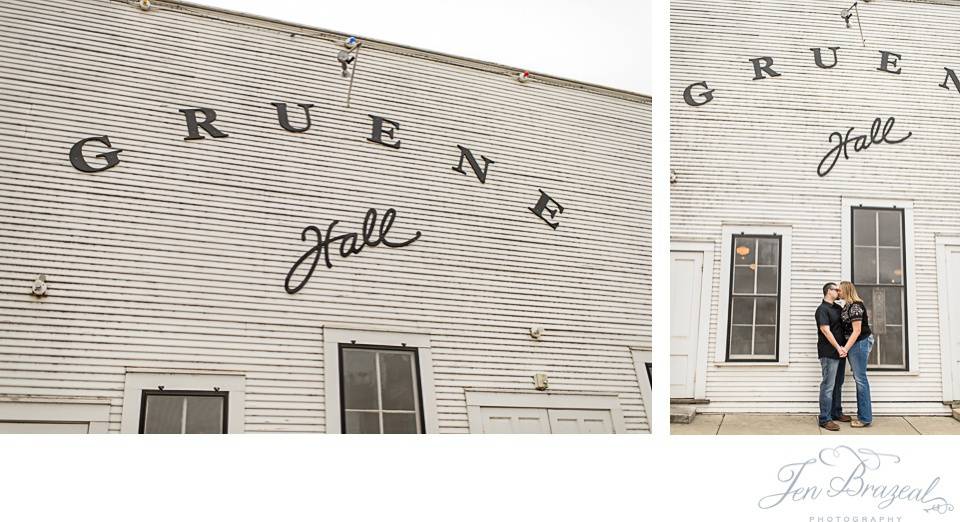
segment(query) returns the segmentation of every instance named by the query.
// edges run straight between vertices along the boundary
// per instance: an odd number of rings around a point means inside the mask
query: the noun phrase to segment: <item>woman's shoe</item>
[[[851,420],[851,427],[856,428],[860,428],[869,427],[871,423],[864,423],[862,422],[858,419],[855,419]]]

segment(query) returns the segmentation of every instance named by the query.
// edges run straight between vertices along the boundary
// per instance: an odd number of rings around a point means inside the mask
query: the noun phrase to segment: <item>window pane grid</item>
[[[903,211],[899,209],[885,209],[853,208],[852,278],[867,306],[875,341],[868,362],[869,369],[907,370],[906,306],[905,251]],[[864,223],[869,226],[865,234]],[[879,304],[875,300],[878,296],[881,300]]]
[[[419,381],[416,366],[415,352],[408,350],[394,350],[350,347],[342,350],[341,355],[341,370],[343,370],[344,360],[350,353],[371,352],[374,356],[374,365],[376,388],[376,409],[362,408],[343,408],[344,422],[344,431],[349,433],[364,432],[361,425],[359,431],[351,431],[347,414],[352,413],[359,414],[376,415],[377,433],[393,432],[388,430],[388,425],[396,427],[397,418],[387,419],[386,417],[392,415],[412,416],[415,423],[415,433],[422,433],[422,426],[419,395]],[[415,395],[412,399],[413,409],[384,408],[384,396],[383,381],[385,374],[383,362],[386,357],[395,357],[399,354],[404,354],[408,364],[409,376],[414,385],[412,391]],[[348,392],[345,388],[341,403],[346,405]],[[403,426],[405,430],[413,426]]]
[[[780,273],[780,256],[781,238],[777,236],[751,236],[742,235],[733,237],[733,249],[732,253],[728,342],[727,360],[777,360],[778,354]],[[760,314],[761,303],[766,306]]]

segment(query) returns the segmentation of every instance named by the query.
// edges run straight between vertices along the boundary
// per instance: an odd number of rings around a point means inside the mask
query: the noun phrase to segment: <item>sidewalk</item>
[[[952,417],[944,416],[876,416],[871,426],[866,428],[852,428],[848,423],[838,422],[841,431],[834,432],[818,427],[816,415],[769,415],[747,414],[697,414],[691,424],[671,424],[671,435],[960,435],[960,423]]]

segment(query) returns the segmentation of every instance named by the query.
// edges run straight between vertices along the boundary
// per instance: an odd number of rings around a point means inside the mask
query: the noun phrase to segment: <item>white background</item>
[[[896,517],[913,522],[957,520],[960,513],[960,472],[956,465],[956,437],[842,437],[442,436],[349,437],[269,434],[224,436],[36,436],[3,439],[0,502],[4,520],[211,521],[389,520],[486,521],[714,520],[812,522],[810,516],[847,516],[830,522],[853,522],[852,516]],[[816,457],[820,450],[844,443],[900,456],[900,464],[887,463],[869,477],[878,484],[926,487],[934,477],[942,477],[934,492],[950,501],[956,509],[944,516],[926,512],[915,502],[899,502],[884,510],[877,507],[879,500],[819,497],[815,502],[786,503],[766,511],[756,507],[762,497],[784,491],[786,485],[777,479],[780,466]],[[850,468],[825,471],[822,465],[800,483],[827,487],[827,477],[844,475]]]
[[[650,0],[489,0],[470,2],[446,2],[442,0],[365,0],[361,2],[305,2],[301,0],[193,0],[193,3],[252,14],[365,38],[370,38],[458,56],[487,61],[540,73],[647,94],[651,91]]]
[[[943,477],[939,492],[954,502],[960,501],[959,439],[947,437],[669,437],[668,410],[669,281],[668,270],[668,95],[668,22],[666,1],[653,1],[651,33],[653,66],[651,91],[654,97],[654,299],[654,436],[503,436],[341,437],[273,434],[218,437],[54,436],[0,437],[0,520],[207,521],[312,521],[425,520],[450,521],[748,520],[811,521],[810,516],[901,516],[903,521],[958,520],[958,510],[946,515],[925,514],[916,506],[878,510],[870,503],[825,502],[764,511],[755,507],[758,499],[783,487],[775,478],[780,466],[812,457],[823,448],[843,443],[898,454],[903,463],[892,471],[894,478],[918,485],[938,475]],[[592,43],[585,35],[571,35],[587,45]],[[351,8],[363,11],[365,3],[353,2]]]

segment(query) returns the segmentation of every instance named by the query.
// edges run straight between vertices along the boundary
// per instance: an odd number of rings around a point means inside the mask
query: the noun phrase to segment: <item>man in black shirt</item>
[[[828,283],[823,286],[823,301],[816,310],[816,320],[818,328],[818,357],[821,364],[822,380],[820,386],[818,424],[829,431],[838,431],[839,427],[833,420],[849,422],[852,418],[842,413],[841,391],[844,377],[846,352],[842,349],[845,342],[843,332],[841,315],[843,308],[834,302],[838,296],[838,286],[834,283]]]

